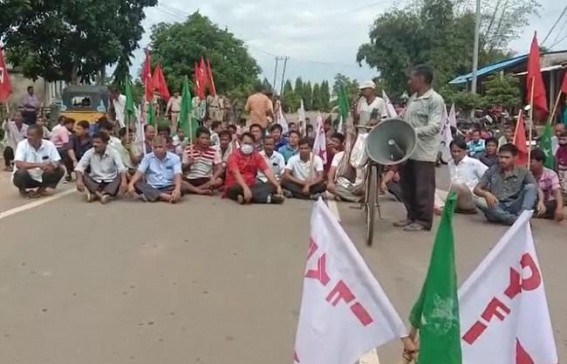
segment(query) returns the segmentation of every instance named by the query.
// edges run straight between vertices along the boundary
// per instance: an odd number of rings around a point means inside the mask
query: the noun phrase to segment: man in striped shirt
[[[201,127],[196,131],[196,142],[186,147],[183,157],[183,168],[185,172],[184,183],[184,188],[191,193],[206,195],[211,195],[213,191],[219,188],[223,183],[221,176],[223,172],[222,161],[216,149],[210,146],[210,132],[207,128]]]

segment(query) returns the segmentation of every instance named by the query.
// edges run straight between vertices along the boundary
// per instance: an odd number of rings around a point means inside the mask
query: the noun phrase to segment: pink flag
[[[461,342],[463,358],[463,363],[518,364],[557,364],[558,359],[541,270],[534,245],[534,241],[529,222],[532,215],[532,211],[524,211],[515,223],[504,235],[459,290],[460,323],[462,338]]]
[[[303,285],[303,292],[294,353],[294,362],[302,364],[341,364],[354,363],[363,355],[372,349],[398,338],[407,336],[407,332],[402,321],[379,284],[349,238],[323,201],[319,200],[315,203],[311,217],[311,233]]]
[[[320,113],[318,113],[315,130],[315,138],[313,148],[313,153],[321,158],[324,164],[328,163],[327,162],[326,140],[326,136],[324,128],[324,124],[322,116]]]

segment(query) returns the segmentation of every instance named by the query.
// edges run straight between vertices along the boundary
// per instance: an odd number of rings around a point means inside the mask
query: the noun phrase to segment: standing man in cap
[[[436,163],[439,144],[439,134],[445,109],[444,99],[432,89],[433,71],[429,66],[421,65],[413,68],[408,83],[409,89],[412,94],[408,101],[404,119],[415,129],[417,136],[417,145],[414,152],[405,164],[401,165],[400,182],[403,193],[403,201],[407,211],[407,219],[394,223],[395,227],[403,227],[405,231],[420,231],[425,230],[429,231],[432,227],[436,185],[435,176]]]
[[[387,116],[386,111],[386,105],[383,99],[376,96],[375,92],[376,84],[372,81],[365,81],[360,85],[361,95],[354,113],[354,118],[356,125],[363,126],[373,126],[380,122],[382,118]]]

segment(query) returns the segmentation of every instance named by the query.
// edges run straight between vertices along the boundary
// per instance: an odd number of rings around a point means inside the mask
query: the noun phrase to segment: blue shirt
[[[275,150],[278,150],[287,145],[288,141],[283,137],[279,138],[281,139],[275,141]]]
[[[299,148],[294,149],[288,145],[286,145],[278,149],[278,152],[283,155],[284,158],[286,163],[288,162],[291,157],[299,153]]]
[[[485,151],[485,140],[481,139],[477,141],[476,142],[472,140],[467,143],[467,145],[468,153],[470,157],[478,157],[481,153]]]
[[[146,179],[146,183],[155,188],[165,188],[173,185],[174,176],[182,173],[182,166],[180,158],[175,153],[167,152],[163,160],[158,159],[153,152],[145,155],[138,168],[138,171],[144,174]]]

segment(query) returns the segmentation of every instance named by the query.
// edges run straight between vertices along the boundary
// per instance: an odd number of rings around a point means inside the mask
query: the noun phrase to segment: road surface
[[[310,201],[287,200],[283,206],[240,206],[219,198],[191,197],[179,205],[153,204],[118,200],[106,206],[86,203],[73,191],[38,203],[20,199],[9,185],[9,175],[4,173],[0,175],[0,328],[0,363],[45,364],[205,363],[210,364],[291,363],[309,226]],[[374,246],[370,249],[362,244],[365,230],[361,212],[350,208],[350,204],[339,204],[336,209],[344,226],[404,319],[420,289],[428,263],[433,233],[404,233],[392,227],[390,223],[404,215],[400,204],[386,200],[383,207],[384,220],[379,222]],[[564,260],[567,255],[565,227],[538,220],[534,226],[560,358],[567,359],[567,316]],[[501,236],[506,228],[485,224],[479,216],[457,216],[455,227],[459,280],[463,281]],[[381,364],[398,364],[400,360],[398,342],[378,350]]]

